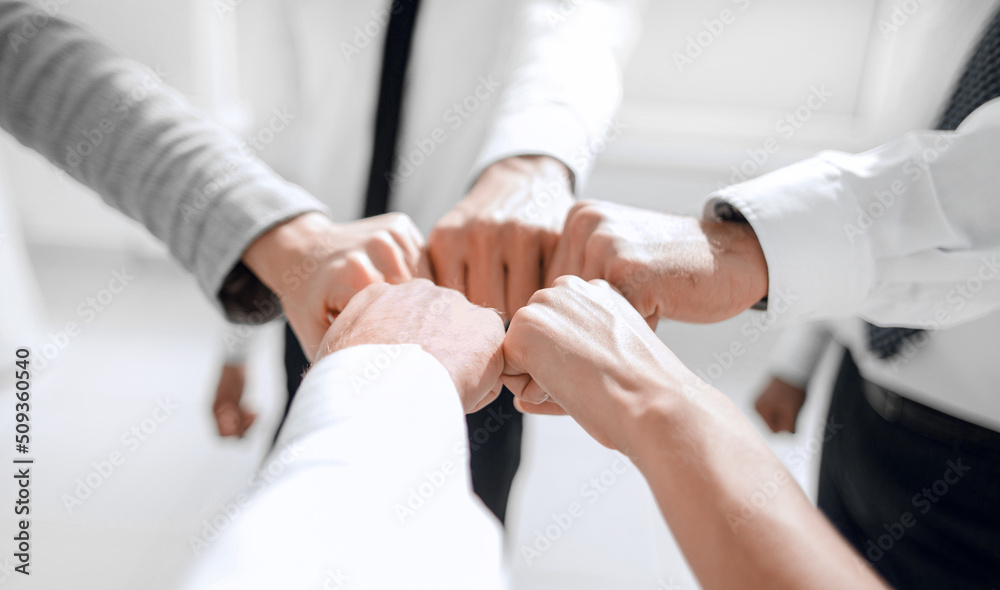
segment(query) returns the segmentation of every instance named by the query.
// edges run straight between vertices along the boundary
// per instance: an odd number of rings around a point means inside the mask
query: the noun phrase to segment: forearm
[[[238,142],[156,78],[148,69],[111,51],[80,27],[46,15],[44,27],[30,24],[43,11],[24,2],[0,2],[0,38],[8,40],[0,54],[0,122],[5,130],[102,196],[107,203],[146,226],[188,270],[194,273],[203,289],[213,298],[247,246],[268,228],[306,211],[321,210],[322,206],[300,189],[280,179],[262,163],[244,154]]]
[[[644,0],[607,0],[566,3],[559,0],[520,0],[515,17],[519,24],[513,35],[512,58],[502,76],[505,87],[498,104],[490,130],[478,156],[473,172],[475,177],[488,165],[508,157],[527,154],[551,156],[561,161],[571,170],[577,195],[585,183],[595,158],[622,131],[612,120],[621,98],[621,78],[637,37]]]
[[[780,316],[809,318],[860,315],[876,323],[937,329],[968,321],[998,308],[1000,301],[1000,228],[990,221],[1000,216],[1000,203],[995,197],[1000,171],[991,158],[1000,148],[1000,102],[994,100],[975,111],[956,131],[917,131],[862,154],[827,153],[715,193],[706,205],[706,216],[713,219],[718,202],[727,202],[740,211],[754,229],[765,254],[769,273],[769,301],[784,297]]]
[[[675,403],[649,408],[639,420],[640,427],[635,434],[635,461],[649,483],[667,522],[704,588],[764,587],[779,588],[881,588],[880,583],[810,502],[780,461],[775,457],[742,414],[726,397],[706,385],[702,388],[692,381],[689,398],[674,397]]]
[[[499,590],[501,553],[499,526],[472,495],[468,480],[468,447],[461,403],[446,369],[418,345],[356,345],[317,361],[302,383],[273,452],[243,494],[224,506],[239,508],[219,538],[195,537],[191,548],[203,554],[183,587],[226,589],[334,587],[337,579],[368,588],[388,590],[412,585],[414,579],[431,580],[441,587]],[[288,534],[267,534],[277,526]],[[302,567],[288,568],[281,565],[294,562]]]

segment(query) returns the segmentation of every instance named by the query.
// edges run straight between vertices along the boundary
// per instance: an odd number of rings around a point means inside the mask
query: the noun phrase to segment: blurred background
[[[11,351],[16,344],[59,349],[36,376],[33,415],[36,474],[33,484],[34,588],[166,588],[195,556],[190,541],[249,480],[268,448],[281,403],[280,326],[268,326],[251,346],[246,396],[260,417],[244,440],[222,440],[216,433],[211,404],[224,351],[222,319],[192,280],[140,226],[119,215],[43,159],[4,136],[0,138],[0,299],[0,350]],[[603,147],[585,196],[680,213],[697,214],[707,193],[829,149],[860,152],[910,130],[930,126],[958,68],[965,44],[950,45],[934,38],[936,28],[955,19],[968,23],[971,37],[992,1],[842,0],[835,3],[788,0],[652,0],[643,23],[643,35],[628,70],[617,132]],[[697,587],[637,470],[629,468],[591,502],[585,486],[610,468],[616,455],[595,443],[569,419],[529,417],[525,453],[508,516],[508,544],[517,588],[637,589],[666,590]],[[252,39],[242,36],[241,8],[263,0],[67,0],[58,2],[61,15],[83,23],[123,52],[147,64],[166,82],[243,136],[255,115],[239,78]],[[812,496],[831,357],[816,377],[797,435],[771,436],[752,410],[752,399],[765,382],[765,362],[780,327],[755,325],[747,313],[718,325],[698,326],[661,322],[658,333],[686,363],[741,405]],[[568,504],[583,501],[585,513],[539,557],[526,559],[523,552]],[[679,59],[725,8],[737,16],[688,63]],[[11,540],[0,541],[0,588],[25,584],[12,570]],[[730,359],[724,355],[734,341],[746,345],[746,355]],[[10,403],[10,374],[1,373],[2,403]],[[9,506],[13,487],[0,485],[0,505]],[[118,452],[125,460],[108,473],[109,455]],[[128,284],[116,294],[108,289],[116,275]],[[816,93],[826,96],[817,109],[806,101]],[[773,154],[761,150],[772,137],[780,148]],[[0,530],[13,530],[4,510]],[[66,323],[75,321],[81,329],[69,335]],[[14,428],[5,410],[2,431]]]

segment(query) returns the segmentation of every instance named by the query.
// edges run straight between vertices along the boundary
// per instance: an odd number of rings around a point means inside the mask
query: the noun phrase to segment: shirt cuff
[[[768,309],[785,319],[850,314],[865,298],[873,284],[875,271],[868,233],[846,232],[856,217],[857,205],[843,188],[839,169],[819,156],[779,170],[750,181],[728,187],[710,195],[702,213],[706,219],[719,220],[717,212],[720,203],[727,203],[739,211],[754,230],[765,256],[769,273]]]
[[[563,163],[570,171],[574,193],[579,196],[590,172],[594,159],[588,150],[588,136],[585,125],[565,107],[557,105],[537,105],[515,113],[501,114],[495,119],[473,167],[468,184],[472,185],[487,167],[499,161],[510,157],[531,155],[552,157]]]
[[[295,462],[317,460],[363,465],[405,473],[420,465],[451,462],[457,472],[465,471],[468,448],[463,410],[459,396],[448,372],[437,359],[415,344],[395,345],[357,345],[331,354],[312,366],[297,393],[275,448],[275,453],[289,446],[295,449]],[[398,442],[406,441],[405,450]]]
[[[282,314],[278,297],[267,287],[241,261],[243,253],[262,235],[274,227],[308,212],[329,212],[322,204],[302,189],[275,177],[248,184],[224,197],[206,214],[204,234],[195,261],[196,275],[201,286],[220,305],[229,321],[242,324],[260,324],[276,318]]]

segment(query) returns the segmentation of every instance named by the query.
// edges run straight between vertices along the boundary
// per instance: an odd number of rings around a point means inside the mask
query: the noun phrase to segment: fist
[[[767,271],[763,254],[752,230],[745,224],[700,221],[694,218],[667,214],[609,203],[589,201],[576,204],[569,213],[563,233],[547,271],[547,281],[566,275],[606,280],[621,293],[652,326],[660,316],[682,321],[701,322],[720,321],[743,311],[761,299],[767,292]]]
[[[504,383],[518,397],[518,408],[530,413],[558,413],[557,406],[573,417],[601,444],[626,452],[632,447],[628,439],[641,410],[657,403],[672,391],[683,391],[683,380],[694,377],[667,348],[630,304],[603,280],[587,282],[575,277],[561,277],[551,289],[540,290],[512,319],[503,345],[505,358]]]
[[[409,217],[396,212],[344,224],[336,224],[320,214],[311,213],[300,216],[269,231],[254,242],[244,255],[244,260],[264,283],[279,295],[287,318],[308,357],[313,358],[333,317],[340,313],[356,293],[370,284],[379,282],[400,283],[414,278],[431,276],[423,238]]]
[[[784,431],[795,433],[796,429],[797,418],[806,399],[806,391],[802,388],[795,386],[777,378],[773,378],[755,401],[755,408],[771,430],[776,433]]]
[[[543,267],[551,257],[573,198],[570,187],[569,172],[561,162],[545,156],[524,156],[504,159],[486,169],[467,196],[438,222],[429,236],[428,247],[438,284],[459,289],[474,303],[496,309],[507,319],[527,302],[533,293],[543,286]]]
[[[499,394],[501,386],[500,376],[503,369],[502,343],[504,338],[503,322],[496,312],[472,304],[457,291],[436,286],[428,280],[418,279],[395,285],[380,283],[369,285],[353,297],[328,331],[320,347],[319,359],[338,350],[362,344],[418,344],[445,367],[453,380],[467,413],[486,405]]]

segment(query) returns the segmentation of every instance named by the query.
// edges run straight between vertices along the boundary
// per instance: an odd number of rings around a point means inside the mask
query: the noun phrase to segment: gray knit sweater
[[[100,195],[106,203],[139,222],[168,246],[172,254],[196,277],[202,289],[223,307],[233,321],[269,319],[279,313],[272,294],[239,262],[243,252],[259,235],[278,223],[308,211],[323,210],[323,206],[305,191],[281,179],[261,162],[242,152],[239,141],[188,104],[179,94],[164,86],[147,68],[113,52],[80,27],[63,21],[26,2],[0,0],[0,126],[23,144],[35,150]]]

